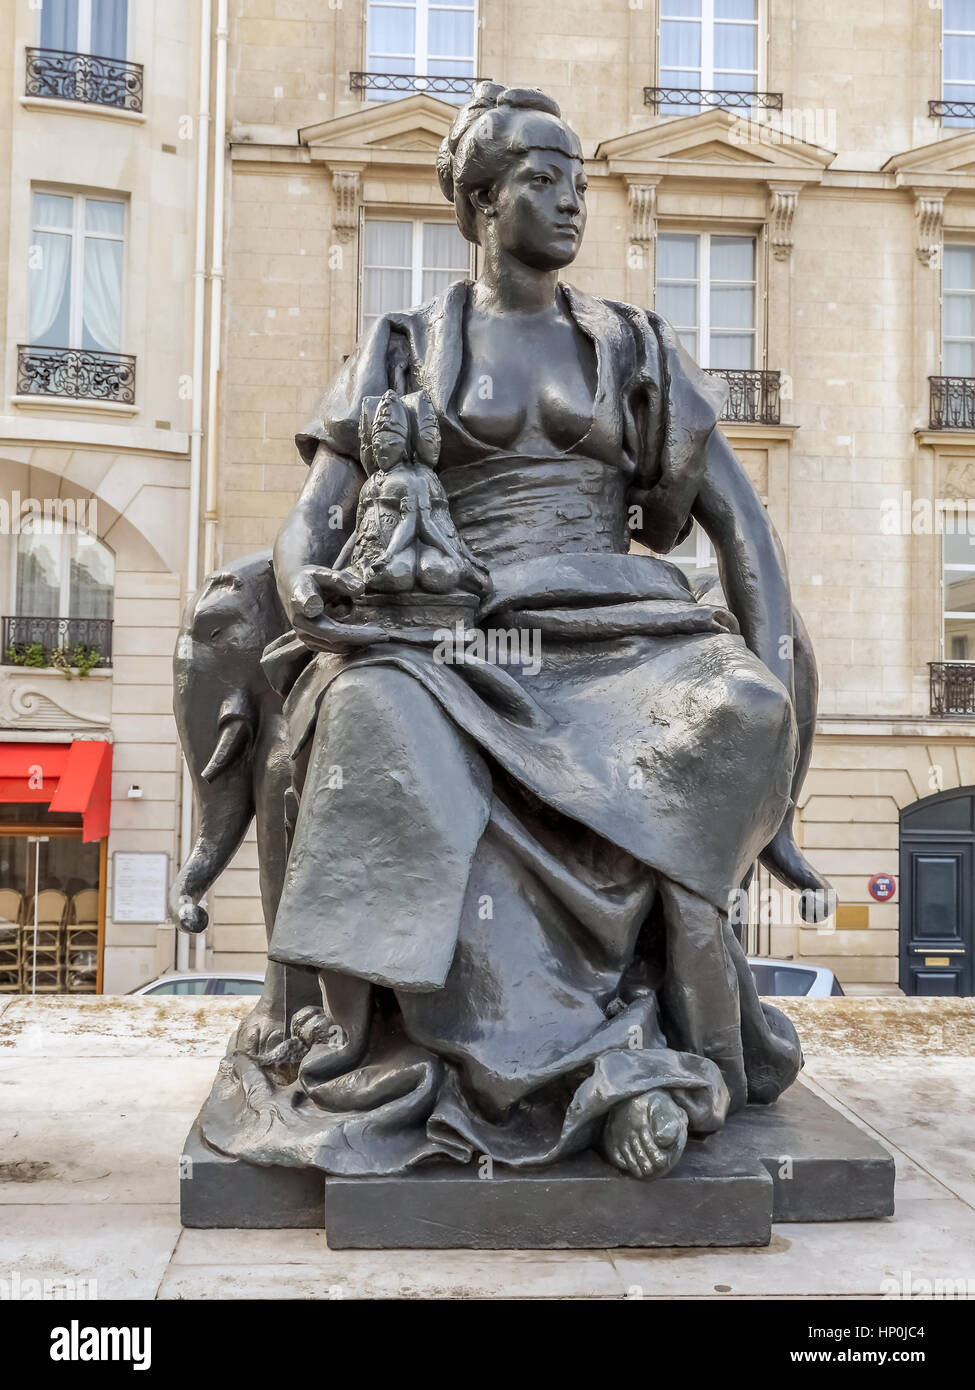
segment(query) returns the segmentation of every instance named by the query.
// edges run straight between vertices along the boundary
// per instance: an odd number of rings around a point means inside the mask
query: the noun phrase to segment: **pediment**
[[[916,181],[927,182],[944,175],[970,175],[975,173],[975,130],[964,130],[955,135],[894,155],[882,167],[884,172],[895,173],[898,184],[910,185]]]
[[[723,110],[714,110],[666,121],[601,142],[596,151],[596,159],[605,159],[613,171],[633,173],[692,173],[690,166],[706,166],[709,174],[722,165],[737,178],[751,174],[764,180],[769,177],[818,178],[835,158],[834,152],[782,132],[769,125]]]
[[[358,151],[368,161],[383,151],[413,152],[429,156],[438,150],[457,113],[456,107],[421,93],[406,97],[398,101],[367,106],[358,111],[303,128],[298,133],[299,143],[308,147],[313,158],[328,158],[329,152],[345,159],[354,158]]]

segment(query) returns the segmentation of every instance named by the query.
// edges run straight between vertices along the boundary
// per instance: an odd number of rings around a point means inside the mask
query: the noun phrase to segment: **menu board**
[[[168,853],[142,852],[116,852],[113,857],[112,920],[117,923],[150,924],[163,924],[166,919],[169,857]]]

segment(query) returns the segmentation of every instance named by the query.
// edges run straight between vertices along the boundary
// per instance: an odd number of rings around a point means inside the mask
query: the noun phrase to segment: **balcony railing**
[[[91,350],[19,345],[18,350],[17,381],[18,394],[95,400],[128,405],[135,404],[135,356]]]
[[[669,87],[647,86],[644,90],[644,104],[658,111],[663,107],[685,108],[689,111],[696,111],[702,108],[720,108],[742,110],[767,109],[781,110],[783,106],[783,93]]]
[[[459,97],[466,99],[470,97],[476,84],[487,79],[480,77],[449,76],[435,75],[429,76],[397,73],[351,72],[350,77],[350,90],[355,93],[376,93],[387,97],[391,94],[396,97],[423,92],[449,100]]]
[[[930,682],[930,712],[933,717],[975,716],[975,663],[931,662],[929,666]]]
[[[929,380],[930,386],[930,428],[941,430],[975,430],[975,377],[931,376]]]
[[[780,375],[779,371],[709,368],[709,373],[725,380],[729,387],[728,399],[720,417],[722,421],[776,425],[780,424]]]
[[[72,101],[117,108],[133,112],[141,112],[143,108],[143,65],[114,58],[70,51],[39,48],[26,48],[26,95]]]
[[[975,102],[962,100],[930,100],[928,104],[929,108],[929,115],[933,118],[940,118],[944,120],[968,120],[975,121]]]
[[[1,664],[38,668],[77,666],[79,657],[85,662],[88,653],[98,652],[100,659],[96,664],[98,668],[112,667],[112,618],[65,618],[26,616],[3,616]]]

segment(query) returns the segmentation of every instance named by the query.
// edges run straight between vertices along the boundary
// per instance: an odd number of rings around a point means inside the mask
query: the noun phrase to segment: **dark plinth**
[[[592,1155],[582,1155],[550,1169],[514,1171],[495,1164],[491,1178],[478,1178],[476,1165],[432,1164],[393,1178],[329,1178],[304,1170],[257,1167],[217,1154],[206,1145],[196,1124],[186,1141],[181,1188],[182,1220],[187,1227],[325,1227],[330,1248],[508,1248],[512,1249],[767,1245],[773,1221],[828,1221],[884,1217],[893,1213],[893,1160],[881,1146],[800,1083],[772,1107],[749,1107],[709,1140],[691,1142],[677,1170],[658,1182],[644,1183],[624,1176]]]

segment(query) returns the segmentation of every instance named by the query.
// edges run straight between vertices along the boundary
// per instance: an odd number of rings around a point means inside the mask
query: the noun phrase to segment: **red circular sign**
[[[873,898],[878,901],[887,901],[895,896],[896,888],[896,882],[893,876],[887,873],[879,873],[872,876],[868,882],[868,890]]]

